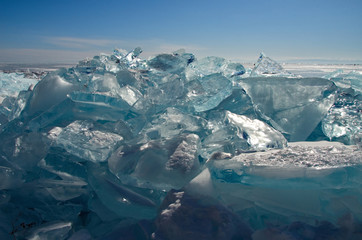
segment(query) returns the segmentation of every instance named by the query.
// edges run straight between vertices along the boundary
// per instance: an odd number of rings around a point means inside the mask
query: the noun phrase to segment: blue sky
[[[174,51],[183,48],[199,57],[214,55],[241,62],[251,62],[256,61],[260,52],[280,61],[328,60],[338,62],[355,62],[362,63],[362,0],[240,0],[207,0],[128,0],[43,0],[0,0],[0,62],[33,63],[75,63],[86,57],[91,57],[102,52],[109,53],[115,48],[123,48],[127,50],[140,46],[144,51],[141,56],[147,58],[158,53]]]

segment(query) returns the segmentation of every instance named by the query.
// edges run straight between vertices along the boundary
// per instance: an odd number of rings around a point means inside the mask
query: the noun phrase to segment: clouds
[[[143,49],[146,55],[152,55],[162,53],[168,53],[182,48],[192,52],[197,51],[205,50],[205,47],[189,44],[171,43],[161,39],[148,39],[140,40],[130,39],[122,40],[106,39],[86,38],[64,37],[45,37],[44,42],[53,46],[57,48],[78,50],[93,49],[104,49],[110,51],[114,48],[123,48],[127,50],[133,49],[139,46]]]
[[[45,37],[43,41],[56,47],[66,48],[77,49],[85,49],[92,48],[107,47],[115,45],[119,45],[123,42],[118,40],[102,39],[91,39],[85,38],[63,37]]]
[[[42,47],[34,48],[14,48],[0,49],[0,62],[7,63],[75,63],[86,58],[90,58],[101,53],[109,54],[116,48],[121,48],[130,51],[139,46],[144,50],[141,57],[145,59],[160,53],[170,53],[182,48],[189,52],[196,54],[200,53],[200,57],[205,55],[206,48],[190,44],[171,43],[161,39],[131,40],[133,39],[123,40],[108,39],[86,38],[80,38],[65,36],[59,37],[38,37]]]

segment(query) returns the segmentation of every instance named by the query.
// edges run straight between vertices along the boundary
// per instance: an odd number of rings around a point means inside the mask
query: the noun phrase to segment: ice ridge
[[[5,97],[0,106],[0,239],[118,239],[201,239],[271,239],[286,236],[292,239],[316,239],[332,237],[339,239],[357,239],[361,234],[362,211],[361,176],[361,115],[360,78],[355,73],[344,78],[350,81],[336,80],[337,76],[322,78],[302,78],[287,72],[278,63],[262,54],[252,70],[245,69],[243,65],[218,57],[197,58],[183,50],[157,55],[147,60],[140,58],[143,49],[137,48],[129,52],[119,49],[108,55],[104,54],[80,62],[75,66],[50,72],[31,88],[11,85],[15,81],[29,84],[22,75],[1,75],[1,84],[13,87],[1,89]]]

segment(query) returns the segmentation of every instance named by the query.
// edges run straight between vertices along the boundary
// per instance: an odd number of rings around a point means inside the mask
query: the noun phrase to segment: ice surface
[[[267,78],[248,78],[240,80],[240,84],[251,98],[255,109],[265,121],[268,121],[276,129],[288,135],[289,141],[302,141],[307,139],[307,138],[326,114],[334,102],[337,88],[332,82],[321,78],[292,78],[271,77]]]
[[[0,239],[137,239],[271,239],[275,237],[314,239],[332,231],[342,239],[357,239],[361,232],[362,211],[361,178],[361,109],[359,89],[360,77],[356,71],[349,74],[336,73],[325,78],[301,78],[287,72],[276,62],[262,55],[252,70],[245,70],[244,66],[218,57],[198,58],[182,50],[157,55],[147,60],[140,59],[141,48],[129,52],[119,49],[109,55],[103,54],[80,62],[74,67],[59,69],[48,74],[32,88],[13,86],[14,82],[25,81],[23,75],[4,74],[2,83],[12,87],[0,90],[5,97],[0,106]],[[296,142],[307,139],[329,139],[334,142]]]

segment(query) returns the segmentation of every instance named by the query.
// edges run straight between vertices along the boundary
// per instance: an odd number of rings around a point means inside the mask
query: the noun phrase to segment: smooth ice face
[[[112,219],[112,214],[122,218],[127,217],[137,219],[150,219],[155,217],[157,211],[156,207],[159,203],[161,196],[158,191],[153,191],[152,189],[140,188],[125,185],[111,175],[105,169],[95,165],[90,165],[87,170],[92,174],[88,174],[88,182],[97,195],[100,201],[103,206],[95,206],[99,205],[91,199],[90,204],[92,209],[97,209],[96,211],[100,216],[111,213],[108,217]]]
[[[172,188],[180,188],[196,175],[199,173],[200,165],[199,159],[200,139],[197,134],[182,134],[169,139],[162,139],[150,141],[144,144],[130,147],[122,146],[115,151],[108,160],[109,169],[114,174],[124,183],[139,187],[144,187],[162,190],[168,190]]]
[[[232,91],[232,82],[221,74],[217,73],[202,77],[197,80],[190,82],[188,86],[188,91],[187,95],[189,100],[191,101],[196,112],[201,112],[209,110],[214,108],[220,104],[224,99],[231,95]]]
[[[288,140],[293,141],[301,141],[306,139],[316,127],[326,114],[335,101],[335,96],[336,86],[331,82],[327,80],[319,78],[286,78],[271,77],[267,78],[247,78],[240,81],[240,84],[251,98],[255,109],[265,121],[268,121],[273,127],[282,132],[290,136]]]
[[[184,132],[192,132],[196,133],[198,132],[202,132],[207,122],[206,120],[200,117],[189,114],[175,108],[168,108],[164,111],[159,114],[155,115],[153,119],[146,125],[142,133],[146,135],[147,139],[167,138],[171,138],[176,136]]]
[[[268,57],[261,53],[251,72],[250,77],[255,77],[266,76],[266,77],[270,76],[291,77],[296,77],[295,75],[285,70],[280,64]]]
[[[68,152],[80,158],[88,160],[95,162],[101,162],[105,161],[114,149],[123,139],[123,137],[113,133],[105,132],[94,129],[94,125],[90,122],[86,121],[75,121],[62,129],[58,127],[52,129],[49,133],[49,138],[54,141],[53,145],[59,147],[64,148]]]
[[[34,88],[29,104],[26,111],[28,115],[32,115],[36,113],[42,112],[59,103],[66,99],[68,94],[77,89],[78,87],[67,81],[63,78],[57,75],[53,74],[48,74],[45,78],[40,81]]]

